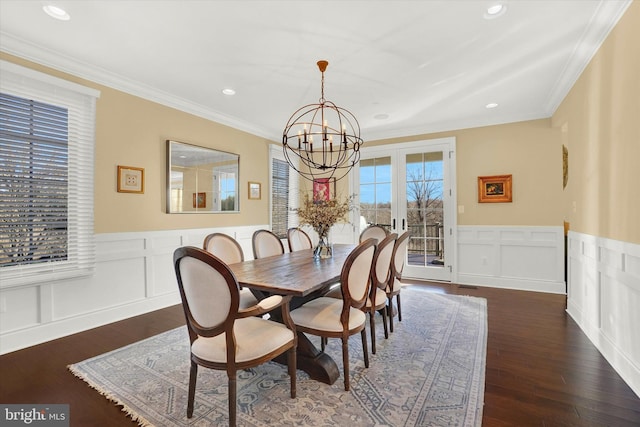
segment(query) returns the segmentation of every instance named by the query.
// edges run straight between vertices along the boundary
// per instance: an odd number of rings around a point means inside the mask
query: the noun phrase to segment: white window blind
[[[295,210],[299,205],[299,177],[286,161],[280,147],[273,145],[270,150],[271,164],[271,226],[272,232],[282,239],[286,238],[287,229],[298,225],[298,218]]]
[[[98,91],[59,79],[4,61],[0,62],[0,287],[17,286],[89,274],[93,271],[95,260],[93,225],[93,192],[95,101],[99,95]]]

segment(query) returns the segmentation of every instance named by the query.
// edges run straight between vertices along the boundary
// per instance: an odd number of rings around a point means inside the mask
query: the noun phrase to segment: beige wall
[[[100,90],[101,95],[97,102],[96,122],[95,181],[95,233],[103,233],[216,227],[240,225],[265,224],[269,222],[268,201],[268,191],[263,190],[262,200],[247,200],[247,181],[261,182],[264,186],[268,185],[268,153],[266,140],[235,129],[66,74],[40,66],[0,52],[0,58]],[[239,154],[240,158],[240,213],[192,214],[165,214],[166,192],[166,139],[170,139]],[[116,188],[117,165],[140,167],[145,169],[145,194],[117,193]]]
[[[564,130],[563,141],[569,151],[569,181],[564,195],[563,212],[572,229],[582,233],[634,243],[640,243],[640,43],[640,2],[634,0],[555,113],[552,119],[553,126]]]
[[[432,134],[368,142],[367,145],[376,145],[433,139],[452,136],[456,138],[457,168],[457,205],[464,208],[464,213],[458,213],[458,225],[519,225],[562,226],[562,155],[560,130],[550,127],[550,121],[545,119]],[[477,184],[477,176],[511,174],[513,181],[513,203],[478,203]]]
[[[547,119],[378,141],[368,141],[367,146],[455,136],[457,143],[457,206],[464,206],[464,212],[458,215],[459,225],[561,225],[566,219],[575,231],[640,244],[640,77],[640,50],[636,41],[640,39],[640,2],[634,2],[551,119]],[[102,93],[97,105],[97,123],[95,227],[97,233],[194,228],[268,223],[268,142],[263,139],[216,123],[24,61],[6,54],[0,54],[1,58],[99,89]],[[165,213],[165,139],[172,139],[240,154],[240,214],[195,214],[169,215]],[[513,203],[479,204],[477,200],[477,176],[513,174]],[[118,164],[146,168],[146,190],[144,195],[116,193],[116,168]],[[247,200],[247,181],[263,182],[263,199],[258,201]],[[562,144],[569,148],[569,185],[562,189]],[[339,193],[345,194],[344,182],[339,182]]]

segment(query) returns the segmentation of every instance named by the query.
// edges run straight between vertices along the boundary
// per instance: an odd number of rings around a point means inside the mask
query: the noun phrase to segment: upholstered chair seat
[[[370,290],[365,304],[361,309],[364,313],[368,313],[370,318],[370,324],[372,353],[376,355],[375,315],[378,311],[382,316],[385,338],[388,338],[387,313],[386,307],[387,301],[387,295],[385,291],[391,274],[391,262],[393,249],[397,234],[393,233],[383,238],[378,244],[376,250],[370,275]],[[333,286],[323,297],[338,299],[342,298],[342,288],[339,286]],[[321,342],[324,349],[326,339]]]
[[[344,384],[345,390],[350,390],[348,340],[350,336],[360,332],[362,342],[365,366],[369,367],[369,362],[365,327],[366,323],[366,315],[362,310],[368,297],[371,268],[376,246],[373,239],[369,239],[360,244],[347,256],[340,275],[340,285],[342,293],[342,299],[323,297],[311,300],[291,312],[291,317],[296,326],[297,331],[319,336],[324,347],[325,340],[329,338],[340,338],[342,342],[342,349],[344,373]]]
[[[371,297],[368,297],[365,306],[367,308],[380,306],[381,304],[385,305],[387,301],[387,297],[385,293],[386,292],[377,292],[374,298],[375,298],[375,301],[372,305],[372,302]]]
[[[274,352],[291,341],[292,337],[290,329],[283,325],[275,322],[266,323],[263,319],[255,317],[237,320],[233,329],[236,341],[235,363],[242,363],[259,358],[263,355]],[[227,363],[226,340],[224,334],[209,338],[205,337],[198,337],[192,344],[191,351],[196,357],[216,363]]]
[[[276,295],[263,299],[255,305],[244,309],[240,307],[240,291],[238,282],[226,263],[209,252],[193,247],[181,247],[174,252],[174,265],[189,335],[191,362],[187,403],[187,418],[193,417],[198,366],[226,371],[228,378],[229,426],[236,426],[237,371],[261,365],[286,352],[290,385],[290,394],[293,399],[296,395],[296,358],[297,336],[289,311],[290,296],[285,297]],[[282,323],[266,320],[261,316],[280,307]]]
[[[343,305],[342,301],[334,298],[320,297],[305,304],[299,308],[292,311],[292,318],[298,327],[314,328],[332,332],[342,332],[344,328],[340,320],[340,315],[342,311]],[[347,329],[350,333],[363,325],[366,319],[365,315],[360,309],[349,308],[349,317]]]

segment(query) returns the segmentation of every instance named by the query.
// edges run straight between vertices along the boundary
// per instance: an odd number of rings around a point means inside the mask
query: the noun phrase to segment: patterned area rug
[[[360,335],[350,338],[351,392],[344,392],[342,376],[331,386],[312,380],[303,371],[298,371],[297,399],[289,398],[289,380],[285,366],[269,363],[238,373],[238,426],[481,426],[486,354],[487,316],[486,299],[430,293],[408,286],[402,293],[403,322],[394,321],[395,332],[388,339],[384,339],[381,317],[377,317],[377,355],[370,355],[370,368],[364,368]],[[186,327],[181,327],[70,366],[72,372],[109,399],[122,406],[124,411],[143,426],[219,426],[228,424],[226,373],[200,367],[196,390],[194,418],[186,419],[186,406],[189,370],[189,347]],[[342,373],[340,340],[330,340],[326,350],[336,361]]]

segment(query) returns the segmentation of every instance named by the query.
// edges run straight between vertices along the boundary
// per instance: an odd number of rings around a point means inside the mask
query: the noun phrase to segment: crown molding
[[[552,116],[586,68],[627,9],[632,4],[633,0],[608,1],[602,0],[592,16],[590,22],[580,40],[576,45],[568,61],[551,91],[545,110],[548,116]]]
[[[7,53],[74,76],[154,102],[209,120],[267,139],[275,139],[269,131],[255,126],[237,118],[230,116],[165,92],[95,66],[44,48],[0,31],[0,51]]]

